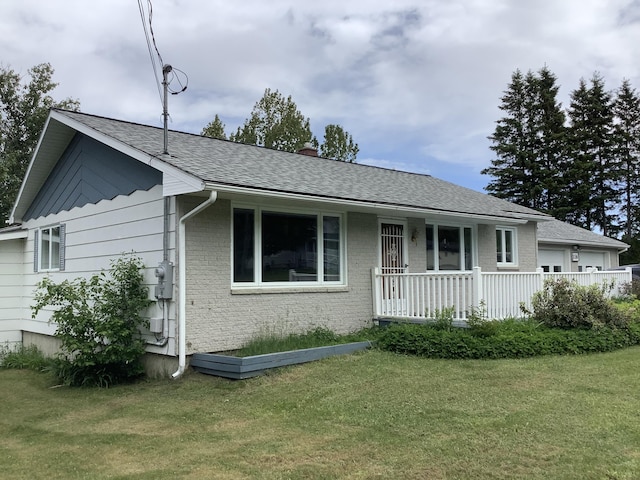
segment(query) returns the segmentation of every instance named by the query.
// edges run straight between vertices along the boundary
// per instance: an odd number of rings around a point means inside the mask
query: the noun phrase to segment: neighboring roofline
[[[322,201],[338,205],[371,209],[376,209],[407,213],[414,213],[422,215],[434,214],[481,220],[490,220],[503,223],[518,224],[524,224],[530,221],[548,221],[547,216],[538,217],[534,215],[518,214],[520,218],[508,216],[486,215],[423,207],[348,199],[338,197],[303,194],[278,190],[271,190],[264,188],[248,187],[219,183],[206,182],[205,190],[209,191],[214,190],[220,193],[247,195],[254,195],[259,194],[266,197],[291,200]]]

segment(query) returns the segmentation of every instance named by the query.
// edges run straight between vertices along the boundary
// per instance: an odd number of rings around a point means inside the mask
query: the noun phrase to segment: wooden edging
[[[244,379],[260,375],[269,369],[309,362],[337,355],[348,354],[369,348],[372,344],[368,341],[343,344],[273,353],[246,357],[237,357],[207,353],[197,353],[192,355],[190,365],[195,370],[202,373],[234,379]]]

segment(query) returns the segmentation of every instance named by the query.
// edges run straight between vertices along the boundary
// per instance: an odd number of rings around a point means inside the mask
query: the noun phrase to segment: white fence
[[[618,295],[622,286],[632,281],[631,269],[615,271],[603,271],[591,270],[587,272],[546,273],[539,269],[534,272],[483,272],[477,266],[471,272],[433,273],[406,273],[382,274],[379,268],[372,269],[374,313],[377,318],[396,318],[421,320],[435,317],[438,312],[452,307],[455,320],[464,321],[474,308],[479,308],[481,304],[488,319],[500,319],[523,316],[520,305],[530,308],[534,293],[541,290],[546,279],[564,277],[576,282],[581,285],[601,284],[614,285],[609,294],[613,296]]]

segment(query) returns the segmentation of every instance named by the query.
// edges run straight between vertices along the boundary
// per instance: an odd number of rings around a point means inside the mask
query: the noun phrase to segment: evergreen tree
[[[640,97],[636,90],[632,88],[629,80],[625,79],[617,92],[613,107],[616,122],[615,127],[615,153],[620,173],[617,193],[621,214],[621,228],[627,241],[640,234],[640,213],[638,205],[640,185]]]
[[[481,173],[494,177],[487,186],[486,190],[495,196],[526,206],[532,206],[528,191],[531,186],[530,177],[528,169],[529,157],[525,136],[525,125],[527,117],[526,100],[526,86],[524,77],[520,71],[516,70],[512,75],[511,82],[502,96],[500,108],[507,115],[498,121],[494,133],[488,137],[494,144],[489,148],[495,152],[496,158],[491,161],[491,167],[484,169]]]
[[[226,140],[227,138],[225,131],[226,126],[221,120],[216,113],[214,120],[212,121],[202,130],[201,135],[213,138],[223,139]]]
[[[500,108],[506,115],[497,122],[495,131],[489,138],[494,144],[490,147],[496,155],[491,166],[481,172],[494,177],[485,189],[494,195],[528,207],[557,214],[561,207],[559,202],[563,188],[563,177],[557,173],[563,170],[565,159],[563,143],[565,133],[564,116],[561,106],[556,100],[558,89],[556,78],[545,66],[535,74],[530,71],[524,76],[518,69],[512,75],[511,82],[502,98]]]
[[[576,208],[571,222],[590,230],[597,226],[605,236],[615,233],[615,215],[613,211],[615,207],[616,195],[615,187],[618,175],[615,163],[613,137],[613,103],[611,93],[605,90],[603,78],[596,72],[590,80],[590,87],[582,78],[578,88],[572,92],[569,113],[570,123],[568,147],[572,161],[568,172],[571,182],[570,197]]]
[[[566,194],[566,184],[567,180],[564,174],[567,167],[565,114],[561,104],[557,100],[559,88],[557,84],[557,78],[546,66],[538,71],[536,93],[537,97],[534,106],[536,114],[536,128],[534,132],[535,148],[540,169],[542,199],[539,203],[541,209],[557,218],[562,218],[566,212],[563,208],[563,199]]]

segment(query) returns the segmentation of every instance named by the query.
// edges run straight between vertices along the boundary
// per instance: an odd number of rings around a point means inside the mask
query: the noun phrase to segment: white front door
[[[381,288],[383,314],[398,316],[406,315],[407,310],[406,287],[406,278],[400,275],[407,272],[405,241],[404,233],[406,229],[403,223],[382,222],[380,224],[380,249],[379,249],[381,273],[383,274]]]

